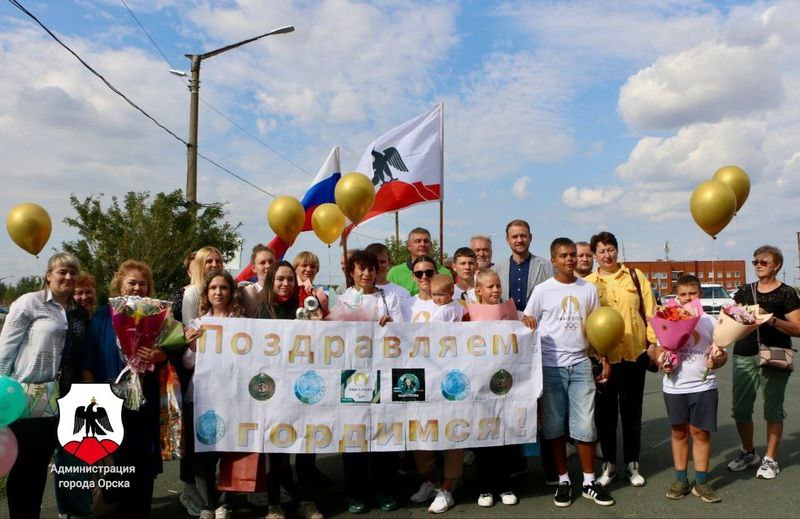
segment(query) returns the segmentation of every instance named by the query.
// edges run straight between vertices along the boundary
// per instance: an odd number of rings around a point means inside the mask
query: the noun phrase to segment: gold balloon
[[[692,216],[699,227],[715,239],[717,234],[723,230],[732,219],[736,210],[736,196],[734,192],[728,185],[716,180],[712,180],[701,183],[692,193],[690,201],[690,209]]]
[[[337,205],[332,203],[325,203],[317,207],[312,214],[311,222],[313,231],[321,241],[329,245],[340,237],[345,227],[345,217]]]
[[[606,356],[617,347],[624,334],[624,321],[621,315],[616,309],[607,306],[603,306],[593,311],[588,317],[586,321],[585,328],[588,341],[600,355]]]
[[[336,204],[347,217],[355,224],[359,223],[371,209],[375,200],[375,189],[371,180],[366,176],[357,172],[345,174],[337,183],[334,192]]]
[[[9,213],[7,219],[7,230],[12,240],[23,249],[31,254],[36,255],[44,248],[50,237],[52,229],[52,222],[46,210],[37,204],[29,203],[24,203],[14,207]]]
[[[296,198],[289,196],[281,196],[272,201],[268,209],[267,217],[269,225],[274,232],[286,243],[292,243],[300,232],[302,231],[305,223],[305,211],[302,205]]]
[[[729,186],[734,192],[736,199],[736,213],[740,210],[749,196],[750,188],[750,182],[748,174],[742,169],[737,166],[731,165],[727,165],[718,169],[714,174],[712,179],[723,183]]]

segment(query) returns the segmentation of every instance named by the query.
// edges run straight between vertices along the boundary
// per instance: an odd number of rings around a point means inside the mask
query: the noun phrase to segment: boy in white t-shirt
[[[576,440],[583,473],[582,496],[604,506],[614,505],[615,501],[605,489],[595,480],[594,465],[597,436],[594,417],[595,382],[588,353],[588,344],[585,333],[585,323],[589,314],[599,306],[598,294],[594,285],[576,277],[577,249],[573,241],[564,237],[553,240],[550,249],[555,275],[535,287],[524,311],[525,316],[535,319],[541,342],[543,381],[543,392],[540,400],[543,439],[551,441],[559,483],[554,499],[555,506],[566,507],[572,503],[572,487],[567,468],[566,444],[567,434]]]
[[[477,271],[477,258],[475,252],[471,249],[467,247],[461,247],[455,251],[453,262],[453,270],[455,274],[454,300],[467,300],[472,303],[477,303],[474,287],[475,285],[475,275]]]
[[[716,322],[711,316],[703,314],[686,345],[679,351],[682,361],[665,375],[663,381],[663,394],[668,416],[672,427],[671,442],[676,478],[665,496],[671,499],[680,499],[691,492],[709,504],[722,501],[708,482],[708,470],[710,455],[710,433],[716,431],[718,399],[717,381],[713,372],[706,373],[707,369],[716,369],[727,361],[727,353],[713,345],[713,332]],[[679,303],[684,304],[701,297],[700,282],[695,276],[685,275],[676,282]],[[689,483],[687,473],[689,454],[689,435],[693,441],[693,458],[696,478],[694,484]],[[667,356],[660,347],[657,352],[659,366],[663,366]]]

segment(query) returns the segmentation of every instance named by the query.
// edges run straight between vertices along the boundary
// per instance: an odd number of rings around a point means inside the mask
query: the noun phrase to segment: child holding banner
[[[604,506],[614,505],[615,501],[595,479],[594,466],[597,433],[594,420],[595,385],[591,362],[587,354],[588,344],[584,329],[587,316],[599,306],[597,291],[594,285],[576,277],[577,247],[569,238],[556,238],[550,246],[551,260],[555,268],[555,276],[535,287],[524,311],[525,315],[536,320],[541,342],[543,378],[543,392],[540,400],[543,438],[550,441],[559,482],[554,498],[554,505],[567,508],[572,502],[572,486],[567,467],[566,444],[567,433],[576,440],[583,473],[582,496]],[[565,430],[568,421],[569,431]]]
[[[676,478],[665,495],[671,499],[681,499],[690,492],[709,504],[722,501],[708,482],[708,470],[710,455],[710,433],[717,429],[718,392],[716,378],[713,372],[705,376],[707,368],[718,368],[727,361],[727,353],[712,344],[715,319],[704,313],[687,343],[680,350],[681,362],[663,378],[663,395],[672,429],[671,442]],[[699,278],[686,274],[677,281],[678,300],[682,305],[699,298],[701,293]],[[689,482],[687,474],[689,454],[689,435],[693,441],[692,447],[695,472],[694,485]],[[658,362],[662,368],[668,353],[659,347]]]
[[[477,461],[479,494],[478,505],[482,507],[490,507],[494,505],[494,493],[498,494],[502,503],[506,505],[514,505],[518,504],[518,498],[511,489],[510,467],[511,461],[518,450],[519,445],[506,445],[476,449]],[[516,308],[511,302],[510,311],[501,307],[501,294],[502,290],[500,278],[494,270],[488,269],[481,269],[476,276],[475,294],[479,305],[468,305],[470,321],[489,321],[519,318]],[[486,306],[497,306],[494,316]]]
[[[299,306],[298,283],[294,267],[288,262],[284,260],[270,266],[266,274],[264,287],[259,293],[259,301],[255,317],[265,319],[295,319],[297,310]],[[281,486],[292,488],[290,464],[290,455],[285,453],[269,453],[270,471],[267,478],[267,486],[269,507],[266,519],[284,519],[285,515],[280,505],[281,497]],[[296,490],[300,501],[297,515],[305,519],[324,519],[322,515],[307,495],[313,487],[314,467],[315,457],[309,454],[296,454],[295,466],[297,475]]]
[[[463,475],[464,459],[464,449],[451,449],[443,452],[444,462],[444,478],[440,487],[435,469],[435,453],[431,451],[414,451],[413,454],[418,473],[425,479],[417,492],[411,496],[412,502],[421,503],[433,497],[434,498],[427,511],[433,513],[443,513],[450,509],[454,504],[452,493],[455,482]],[[463,307],[453,301],[454,287],[452,278],[446,275],[438,274],[433,277],[429,285],[431,297],[436,306],[430,321],[435,322],[460,322],[463,314]],[[420,287],[420,295],[422,295],[422,287]]]
[[[236,297],[237,286],[231,274],[224,270],[212,270],[205,276],[200,296],[200,315],[219,317],[242,317],[243,310]],[[201,501],[200,519],[228,518],[232,512],[226,504],[218,505],[220,495],[217,489],[217,467],[221,454],[216,452],[193,453],[194,459],[193,465],[195,486]],[[184,398],[188,404],[184,410],[189,412],[184,416],[185,436],[189,442],[194,442],[193,393],[193,382],[191,378]],[[183,357],[183,366],[193,372],[196,359],[196,341],[191,341]]]

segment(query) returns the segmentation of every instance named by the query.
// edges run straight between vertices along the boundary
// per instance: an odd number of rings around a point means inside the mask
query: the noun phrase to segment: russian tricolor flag
[[[331,151],[302,199],[301,204],[305,210],[305,222],[303,231],[312,230],[311,219],[314,210],[320,205],[326,203],[335,203],[334,191],[336,184],[341,177],[340,154],[338,145],[331,150]],[[267,245],[274,250],[278,258],[283,258],[290,245],[277,236]],[[253,277],[252,265],[248,264],[237,276],[237,281],[247,280]]]

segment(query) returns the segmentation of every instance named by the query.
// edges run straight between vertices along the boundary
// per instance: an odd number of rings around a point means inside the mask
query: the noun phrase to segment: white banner
[[[537,426],[536,405],[542,389],[541,358],[537,334],[515,321],[460,323],[389,323],[383,328],[372,322],[340,322],[213,318],[202,318],[204,333],[198,344],[194,384],[196,451],[275,452],[351,452],[469,448],[535,442]]]

